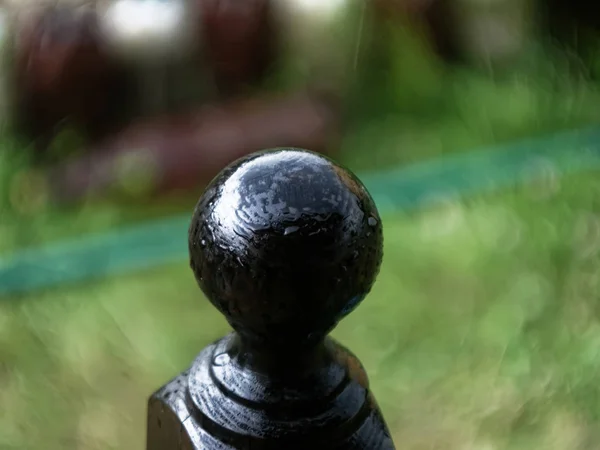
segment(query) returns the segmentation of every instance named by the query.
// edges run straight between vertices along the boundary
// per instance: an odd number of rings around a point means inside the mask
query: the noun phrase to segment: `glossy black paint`
[[[298,149],[277,149],[251,155],[232,164],[211,182],[195,209],[189,232],[190,263],[198,283],[207,297],[225,316],[235,331],[202,351],[189,370],[155,393],[150,400],[148,422],[148,450],[184,449],[320,449],[359,450],[394,449],[387,427],[369,390],[367,375],[356,357],[327,335],[343,317],[353,310],[369,292],[380,268],[383,252],[383,240],[381,220],[371,197],[354,175],[321,155]]]
[[[191,266],[198,282],[207,297],[225,316],[234,329],[246,340],[260,346],[283,347],[309,345],[321,340],[343,316],[350,312],[370,290],[382,260],[382,226],[377,210],[367,191],[353,175],[319,155],[298,150],[274,150],[240,160],[224,171],[210,184],[195,210],[189,234]]]

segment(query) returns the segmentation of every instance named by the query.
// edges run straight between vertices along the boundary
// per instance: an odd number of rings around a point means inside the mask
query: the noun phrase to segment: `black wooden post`
[[[301,149],[276,149],[257,153],[237,161],[222,171],[208,187],[195,209],[189,230],[190,264],[200,288],[215,307],[223,313],[235,331],[204,349],[187,370],[153,394],[148,403],[147,450],[225,450],[240,449],[263,450],[390,450],[394,448],[389,432],[368,386],[367,376],[357,357],[327,335],[341,319],[353,310],[370,291],[379,270],[383,253],[382,224],[372,198],[361,183],[353,174],[322,156]]]

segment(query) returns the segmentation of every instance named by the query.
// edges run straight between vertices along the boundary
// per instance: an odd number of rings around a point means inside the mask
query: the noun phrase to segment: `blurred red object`
[[[38,148],[43,150],[55,134],[59,125],[67,121],[90,139],[99,139],[117,130],[124,120],[123,114],[127,107],[127,99],[131,89],[131,84],[125,69],[107,55],[102,49],[95,13],[90,9],[77,9],[66,6],[52,6],[23,14],[16,31],[15,48],[15,70],[14,83],[16,120],[20,129],[40,144]]]
[[[200,52],[187,55],[181,63],[191,65],[189,83],[207,82],[203,74],[211,74],[222,98],[220,105],[202,96],[192,105],[174,112],[159,105],[158,117],[141,118],[149,112],[136,110],[144,107],[136,103],[144,94],[137,84],[144,81],[144,74],[155,68],[160,72],[162,61],[158,55],[147,67],[135,58],[120,58],[116,47],[132,44],[127,33],[108,43],[102,14],[92,8],[54,7],[39,9],[20,22],[16,42],[16,78],[17,116],[26,134],[35,138],[42,154],[64,121],[88,138],[79,155],[45,167],[50,195],[56,202],[77,202],[90,196],[107,194],[114,190],[138,197],[150,196],[175,190],[196,189],[206,183],[231,161],[255,151],[280,146],[302,147],[326,154],[337,148],[341,116],[338,94],[301,92],[277,98],[249,89],[260,85],[280,56],[282,27],[275,27],[273,0],[195,0],[195,5],[188,10],[199,22],[197,30]],[[136,35],[136,44],[150,51],[153,44]],[[165,40],[175,28],[169,28],[163,36],[157,31],[155,38]],[[255,98],[243,99],[242,94],[252,94]],[[319,85],[318,80],[310,79],[308,84]]]
[[[257,84],[266,74],[275,61],[277,50],[277,39],[272,18],[271,4],[273,0],[246,0],[242,1],[220,0],[197,0],[200,4],[199,12],[201,17],[200,38],[206,53],[207,66],[213,74],[215,82],[220,92],[227,95],[237,94],[244,91],[247,86]]]
[[[53,198],[60,202],[79,201],[91,195],[100,195],[112,190],[142,190],[141,195],[183,189],[197,189],[209,181],[227,164],[251,152],[273,147],[290,146],[307,148],[326,154],[335,149],[339,128],[336,100],[323,95],[299,93],[292,96],[275,98],[261,98],[232,102],[217,106],[207,106],[190,115],[164,117],[133,125],[114,137],[94,147],[83,157],[62,164],[50,170],[49,183]]]
[[[64,5],[40,7],[23,11],[16,29],[14,83],[16,120],[19,128],[27,136],[37,141],[39,152],[44,152],[60,126],[66,122],[79,131],[90,141],[96,141],[115,132],[129,120],[135,120],[140,108],[138,95],[139,71],[149,70],[118,58],[110,51],[102,34],[98,13],[93,7],[85,8]],[[198,13],[197,39],[202,52],[192,57],[188,64],[195,66],[198,82],[205,82],[201,72],[210,74],[221,95],[226,98],[247,92],[247,87],[255,86],[263,79],[275,60],[277,43],[270,8],[271,0],[246,0],[242,2],[223,0],[196,0],[198,8],[190,8],[190,14]]]

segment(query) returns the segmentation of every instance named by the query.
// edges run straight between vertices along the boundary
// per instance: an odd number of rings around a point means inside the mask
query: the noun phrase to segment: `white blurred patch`
[[[424,200],[422,203],[432,208],[422,215],[421,232],[421,237],[426,241],[442,237],[448,236],[460,230],[465,223],[465,214],[464,207],[459,197],[452,193],[447,193],[449,194],[432,196]]]
[[[117,184],[120,188],[122,192],[134,197],[148,193],[153,189],[159,173],[158,158],[154,149],[132,149],[122,154],[117,160],[114,167],[116,174]]]
[[[314,19],[326,19],[331,16],[336,14],[343,7],[347,0],[286,0],[285,2],[290,9],[307,14],[314,15]]]
[[[187,54],[192,50],[195,40],[198,23],[194,19],[198,18],[196,11],[187,0],[115,0],[99,6],[100,25],[109,48],[122,56],[135,60],[150,62],[161,62],[169,59],[178,58]]]

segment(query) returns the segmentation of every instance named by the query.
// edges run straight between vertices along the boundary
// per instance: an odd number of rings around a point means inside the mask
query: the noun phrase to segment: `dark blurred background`
[[[538,137],[530,146],[551,147],[556,133],[591,128],[600,121],[599,44],[600,11],[594,2],[506,0],[245,0],[114,0],[91,4],[4,2],[2,12],[2,133],[0,137],[0,281],[19,252],[64,239],[89,236],[191,211],[206,184],[225,165],[246,153],[275,146],[300,146],[329,155],[356,172],[375,181],[383,169],[408,167],[492,146]],[[536,179],[465,197],[449,188],[415,210],[382,208],[385,240],[384,266],[371,296],[332,333],[362,359],[397,445],[406,450],[598,449],[600,330],[598,310],[600,231],[600,182],[592,167],[570,175],[558,163],[541,158]],[[203,346],[227,333],[228,325],[201,295],[184,258],[149,269],[0,296],[0,449],[144,449],[147,396],[190,363]],[[40,250],[20,282],[25,286],[36,271],[69,272],[69,260],[47,265]],[[456,176],[461,179],[481,174],[475,165]],[[572,148],[574,160],[595,149]],[[174,246],[185,245],[185,234],[172,236]]]

